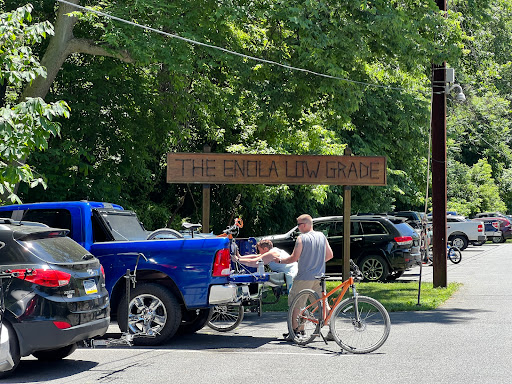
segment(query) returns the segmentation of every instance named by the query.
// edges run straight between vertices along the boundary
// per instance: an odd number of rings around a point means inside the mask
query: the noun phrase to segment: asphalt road
[[[63,361],[56,363],[41,363],[31,357],[23,358],[15,376],[2,382],[15,383],[194,383],[297,383],[312,382],[339,383],[347,381],[358,383],[512,383],[512,335],[511,330],[512,308],[512,280],[508,274],[512,269],[512,244],[487,244],[481,247],[469,247],[463,254],[462,262],[456,266],[448,262],[448,280],[463,283],[463,287],[441,307],[434,311],[391,313],[392,328],[387,342],[376,352],[365,355],[343,354],[334,342],[316,341],[303,348],[279,339],[286,329],[285,314],[278,313],[248,314],[241,325],[233,332],[221,333],[205,328],[196,334],[176,338],[170,344],[156,348],[116,347],[90,349],[82,348]],[[402,280],[418,281],[419,267],[402,276]],[[432,280],[432,268],[423,267],[423,281]]]

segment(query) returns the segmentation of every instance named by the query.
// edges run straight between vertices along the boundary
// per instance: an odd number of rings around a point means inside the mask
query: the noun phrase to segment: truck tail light
[[[104,268],[100,263],[100,267],[101,273],[103,277],[104,280],[105,278],[105,273]]]
[[[479,224],[478,227],[478,232],[482,232],[484,231],[484,227],[483,224]]]
[[[214,262],[213,269],[213,276],[216,277],[229,276],[231,272],[231,257],[229,249],[225,248],[217,251]]]
[[[413,238],[410,236],[401,236],[399,237],[395,237],[394,239],[397,243],[399,245],[412,245],[413,243]]]
[[[31,270],[31,273],[26,273],[27,271],[23,269],[18,270],[12,270],[12,272],[18,273],[17,278],[28,282],[47,287],[61,287],[69,284],[71,278],[70,274],[62,271],[58,271],[47,269],[35,269]]]
[[[499,222],[495,221],[496,222],[492,222],[492,226],[496,229],[499,230]]]

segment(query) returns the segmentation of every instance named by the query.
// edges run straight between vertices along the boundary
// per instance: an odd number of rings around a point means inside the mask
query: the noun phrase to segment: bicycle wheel
[[[293,301],[289,309],[287,319],[288,323],[289,337],[299,344],[304,345],[314,340],[314,339],[319,333],[322,316],[322,306],[320,301],[315,302],[321,298],[315,291],[308,289],[300,291]]]
[[[342,301],[333,311],[333,316],[330,321],[330,330],[335,340],[340,347],[345,350],[352,353],[359,354],[368,353],[374,351],[383,345],[389,334],[391,325],[389,315],[383,305],[376,300],[372,298],[364,296],[357,296],[357,305],[359,316],[359,322],[355,317],[355,308],[354,297],[348,298]]]
[[[453,246],[449,248],[448,253],[448,258],[452,263],[457,264],[461,262],[462,257],[461,252],[457,247]]]
[[[244,315],[244,307],[241,305],[217,305],[211,308],[209,318],[207,324],[209,327],[217,331],[224,332],[230,331],[236,328],[240,324],[243,319]]]

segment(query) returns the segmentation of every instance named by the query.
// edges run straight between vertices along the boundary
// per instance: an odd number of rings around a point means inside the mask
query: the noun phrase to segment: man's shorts
[[[299,292],[305,289],[311,289],[318,293],[319,297],[323,296],[322,295],[321,286],[319,280],[297,280],[295,279],[288,297],[288,306],[290,307],[292,302]]]

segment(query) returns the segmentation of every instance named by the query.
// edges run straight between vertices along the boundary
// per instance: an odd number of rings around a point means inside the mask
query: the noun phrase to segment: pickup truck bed
[[[181,333],[195,332],[205,325],[212,305],[237,301],[239,290],[231,272],[230,239],[223,237],[148,239],[148,234],[133,212],[125,210],[119,205],[98,202],[76,201],[72,202],[51,202],[4,206],[0,207],[0,217],[7,217],[15,220],[43,223],[51,227],[69,229],[68,235],[101,261],[106,277],[106,287],[109,292],[112,317],[117,319],[121,330],[135,333],[144,332],[153,336],[135,339],[139,344],[157,345],[173,337],[179,329]],[[126,281],[127,270],[136,271],[136,285],[131,287],[128,304]],[[249,274],[248,280],[255,276]]]

